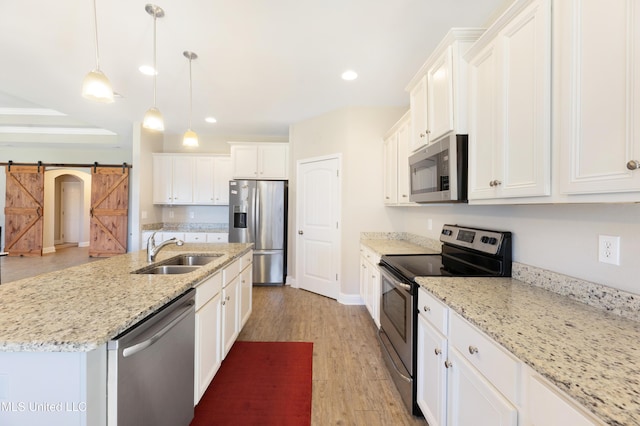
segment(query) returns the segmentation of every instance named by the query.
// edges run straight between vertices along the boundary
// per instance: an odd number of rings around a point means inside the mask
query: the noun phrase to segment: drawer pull
[[[438,348],[434,348],[436,349],[434,351],[436,356],[439,356],[442,352],[442,350]]]
[[[448,360],[447,359],[444,363],[444,364],[447,369],[452,367],[452,363]]]
[[[424,312],[430,312],[431,309],[429,309],[431,308],[425,305],[423,308]]]
[[[468,350],[471,355],[478,353],[478,348],[474,346],[472,346],[470,345],[468,349]]]

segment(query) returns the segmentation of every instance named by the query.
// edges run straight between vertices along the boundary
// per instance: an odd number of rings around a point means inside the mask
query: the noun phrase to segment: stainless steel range
[[[440,237],[442,244],[442,252],[438,254],[396,255],[383,255],[379,265],[381,273],[381,305],[380,320],[381,326],[378,333],[383,355],[388,368],[407,408],[415,415],[422,415],[416,401],[416,387],[415,383],[417,335],[415,329],[417,318],[417,294],[418,286],[415,281],[415,277],[426,276],[467,277],[472,276],[485,276],[506,277],[511,276],[512,252],[512,233],[452,225],[444,225]]]

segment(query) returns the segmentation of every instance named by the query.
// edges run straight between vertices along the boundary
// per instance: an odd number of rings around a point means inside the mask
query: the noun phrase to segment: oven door
[[[381,328],[391,344],[395,352],[400,359],[409,376],[413,377],[413,350],[412,346],[413,336],[413,307],[412,286],[402,281],[396,277],[381,265],[381,287],[380,318]]]

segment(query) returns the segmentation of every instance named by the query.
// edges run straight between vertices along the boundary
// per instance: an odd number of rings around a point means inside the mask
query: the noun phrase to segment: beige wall
[[[341,295],[350,296],[359,294],[359,232],[391,227],[390,217],[394,213],[385,209],[382,203],[382,191],[383,185],[382,170],[383,134],[406,112],[406,108],[366,108],[355,107],[341,109],[290,126],[290,150],[291,165],[289,191],[289,244],[288,269],[290,278],[295,279],[296,219],[296,165],[299,160],[341,153],[342,160],[341,249],[342,253],[341,276]]]

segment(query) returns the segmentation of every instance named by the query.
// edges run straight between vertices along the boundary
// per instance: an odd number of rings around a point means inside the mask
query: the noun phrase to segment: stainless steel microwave
[[[468,136],[452,134],[417,151],[409,157],[410,177],[410,201],[420,203],[451,202],[466,202],[468,185]]]

